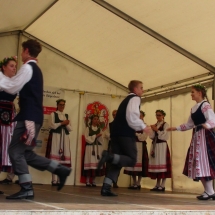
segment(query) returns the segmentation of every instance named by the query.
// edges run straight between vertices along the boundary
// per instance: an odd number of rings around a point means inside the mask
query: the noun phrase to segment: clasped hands
[[[153,131],[157,132],[158,130],[157,126],[156,125],[152,125],[150,126]]]
[[[149,125],[151,126],[146,126],[145,130],[144,128],[143,131],[144,132],[148,134],[151,133],[152,130],[157,132],[158,130],[156,126],[157,125]]]
[[[100,133],[96,135],[96,138],[100,137],[101,135],[102,137],[102,133]]]
[[[68,125],[70,122],[70,120],[65,120],[61,122],[61,125]]]

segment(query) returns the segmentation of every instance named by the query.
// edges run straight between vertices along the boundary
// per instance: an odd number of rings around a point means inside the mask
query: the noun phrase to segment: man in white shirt
[[[18,176],[21,189],[18,193],[5,197],[8,199],[15,199],[32,198],[34,197],[34,193],[32,185],[32,180],[28,170],[28,165],[42,171],[47,170],[57,175],[60,179],[60,183],[58,186],[58,190],[62,189],[68,176],[70,175],[71,169],[61,165],[55,161],[50,160],[44,157],[38,156],[33,150],[36,143],[36,139],[43,122],[43,77],[42,72],[37,65],[37,60],[36,58],[42,49],[40,43],[35,40],[30,39],[22,43],[22,60],[24,64],[17,73],[17,75],[11,78],[9,78],[0,73],[0,89],[8,93],[13,94],[19,93],[19,103],[20,111],[13,121],[17,121],[17,124],[14,130],[12,139],[8,150],[10,158],[15,174]]]
[[[122,167],[131,167],[135,166],[137,157],[137,152],[135,138],[135,132],[142,130],[147,133],[149,129],[143,122],[140,118],[140,110],[141,98],[140,98],[143,93],[143,86],[141,81],[133,80],[129,82],[128,88],[130,92],[128,96],[122,101],[119,107],[115,118],[112,125],[111,132],[111,142],[112,154],[107,151],[103,151],[101,160],[98,165],[99,170],[105,162],[112,163],[103,182],[103,185],[101,191],[101,196],[117,196],[116,194],[111,192],[111,186],[112,182],[116,182],[119,174]]]

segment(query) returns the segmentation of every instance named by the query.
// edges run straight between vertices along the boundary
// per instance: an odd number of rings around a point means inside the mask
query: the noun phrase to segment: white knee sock
[[[163,178],[162,180],[161,187],[165,187],[166,178]]]
[[[137,184],[136,177],[137,176],[132,176],[133,180],[133,185],[136,185]]]
[[[15,174],[13,173],[8,173],[7,176],[8,181],[9,180],[13,180],[15,176]]]
[[[214,181],[211,180],[209,181],[205,181],[205,192],[210,195],[213,195],[214,193],[213,185],[212,182]]]
[[[90,177],[88,175],[86,178],[86,183],[89,183]]]
[[[159,187],[160,185],[160,183],[161,179],[157,179],[157,182],[156,186]]]

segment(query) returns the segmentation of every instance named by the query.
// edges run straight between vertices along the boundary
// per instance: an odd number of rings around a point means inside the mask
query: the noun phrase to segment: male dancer
[[[130,92],[128,96],[122,101],[119,107],[115,118],[112,124],[111,131],[111,142],[112,154],[104,150],[102,154],[102,157],[98,165],[99,170],[105,162],[112,163],[103,182],[103,185],[101,189],[101,196],[117,196],[116,194],[111,192],[111,186],[112,182],[116,183],[120,172],[121,168],[126,166],[131,167],[135,166],[137,157],[137,152],[135,138],[135,131],[143,130],[144,132],[148,132],[150,128],[144,124],[140,117],[140,105],[141,101],[140,97],[143,93],[143,85],[141,81],[133,80],[129,82],[128,88]]]
[[[19,93],[19,101],[20,111],[14,120],[18,122],[14,130],[12,139],[8,150],[10,158],[15,174],[18,175],[21,190],[15,194],[5,197],[8,199],[15,199],[32,198],[34,197],[34,193],[32,185],[32,180],[28,170],[28,165],[42,171],[47,170],[59,176],[60,182],[57,189],[60,190],[64,185],[67,177],[70,175],[71,169],[61,165],[55,161],[50,160],[44,157],[38,156],[33,150],[37,136],[42,125],[43,121],[43,77],[40,68],[38,67],[36,58],[42,49],[40,43],[35,40],[30,39],[22,43],[22,47],[23,49],[21,55],[24,66],[23,64],[16,76],[9,78],[6,77],[0,73],[0,90],[3,90],[8,93],[12,94]]]

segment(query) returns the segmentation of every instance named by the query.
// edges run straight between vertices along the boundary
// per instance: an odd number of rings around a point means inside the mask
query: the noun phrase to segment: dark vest
[[[50,133],[57,133],[61,134],[63,128],[65,130],[65,134],[68,135],[69,135],[69,131],[67,129],[65,125],[62,125],[60,126],[56,129],[52,129],[51,128]],[[55,112],[54,111],[55,119],[55,123],[59,123],[63,121],[64,120],[60,120],[57,113]],[[65,114],[67,121],[68,119],[68,114]]]
[[[38,124],[42,125],[43,121],[43,76],[41,71],[37,64],[33,62],[28,63],[32,68],[33,71],[31,80],[25,84],[19,93],[19,103],[20,111],[16,117],[15,116],[14,121],[22,121],[26,120],[33,121],[37,124]]]
[[[95,131],[93,130],[91,126],[89,128],[89,136],[91,136],[96,135],[100,133],[100,128],[98,127],[99,128]]]
[[[117,111],[116,117],[112,123],[111,130],[111,137],[120,137],[118,136],[127,137],[134,137],[135,139],[135,130],[130,127],[127,122],[126,117],[126,112],[127,106],[131,98],[132,98],[138,95],[132,94],[130,95],[128,95],[121,103]]]
[[[91,126],[89,126],[89,136],[91,136],[99,134],[101,130],[98,126],[98,129],[95,131],[93,130]],[[90,144],[86,142],[86,145],[96,145],[96,138],[95,141],[91,144]],[[99,142],[97,142],[98,145],[103,145]]]
[[[159,128],[159,129],[157,130],[162,131],[164,130],[164,126],[166,122],[164,122]],[[157,138],[156,143],[160,143],[167,142],[166,140],[162,140]],[[159,137],[158,136],[158,133],[156,132],[155,131],[155,136]],[[157,124],[156,123],[156,125],[157,125]]]
[[[204,114],[202,112],[201,108],[203,104],[204,103],[207,101],[203,101],[196,111],[195,112],[191,114],[191,117],[195,125],[196,126],[197,126],[197,131],[203,128],[203,127],[199,124],[204,124],[206,121]],[[201,126],[198,126],[196,125],[200,125]]]
[[[0,91],[0,102],[1,100],[13,102],[17,95],[18,94],[13,95],[5,92],[4,91]]]

